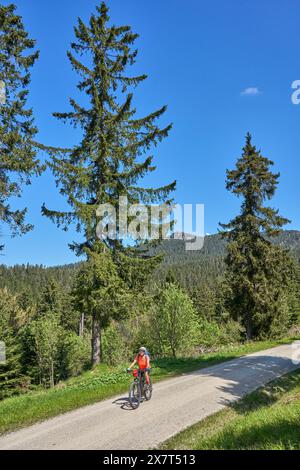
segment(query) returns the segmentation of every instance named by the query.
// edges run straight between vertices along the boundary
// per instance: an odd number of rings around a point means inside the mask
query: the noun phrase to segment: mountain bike
[[[129,401],[132,408],[134,409],[138,408],[142,400],[143,396],[147,402],[152,398],[152,382],[150,374],[151,369],[143,369],[145,370],[137,369],[132,370],[128,370],[128,373],[132,373],[134,379],[130,386],[129,393]],[[144,372],[148,372],[149,376],[149,384],[146,383],[145,375]]]

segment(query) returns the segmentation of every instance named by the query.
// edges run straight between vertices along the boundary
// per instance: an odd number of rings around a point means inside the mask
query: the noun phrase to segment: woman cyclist
[[[146,382],[147,385],[151,384],[150,383],[149,375],[147,370],[144,369],[150,369],[150,358],[146,348],[142,346],[142,347],[139,348],[139,352],[130,366],[129,369],[130,370],[137,364],[140,370],[144,371]]]

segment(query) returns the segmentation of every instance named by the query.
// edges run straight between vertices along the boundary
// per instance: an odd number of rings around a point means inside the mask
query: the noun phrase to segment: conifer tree
[[[250,134],[248,132],[242,156],[238,159],[235,170],[227,171],[227,189],[242,199],[241,212],[227,224],[221,224],[223,236],[228,240],[228,253],[226,259],[226,282],[228,290],[227,301],[227,307],[235,319],[241,321],[246,330],[247,339],[258,337],[269,336],[281,323],[282,328],[288,321],[287,311],[284,306],[284,299],[288,291],[293,272],[293,265],[286,250],[272,243],[272,238],[280,233],[280,228],[290,221],[279,215],[278,210],[265,206],[263,202],[272,198],[278,185],[279,173],[272,173],[270,168],[274,162],[262,156],[260,152],[252,143]]]
[[[160,202],[171,204],[170,194],[175,187],[176,182],[157,188],[145,188],[140,185],[140,181],[145,175],[154,171],[153,158],[149,153],[151,146],[155,146],[168,135],[171,125],[160,128],[156,121],[166,112],[166,105],[144,117],[137,117],[133,102],[132,89],[145,80],[147,75],[131,76],[127,75],[127,68],[135,63],[137,52],[133,44],[139,35],[133,33],[130,26],[110,26],[107,6],[103,2],[91,16],[88,25],[79,19],[75,31],[76,41],[72,43],[68,56],[73,68],[80,76],[78,88],[85,96],[84,105],[70,98],[71,111],[53,114],[59,119],[69,122],[82,130],[82,140],[71,149],[49,148],[51,156],[50,166],[55,176],[61,192],[66,197],[71,211],[50,210],[44,205],[41,212],[66,231],[71,223],[75,223],[77,230],[84,233],[84,241],[79,244],[74,243],[70,246],[78,254],[91,252],[97,240],[96,228],[99,221],[96,211],[100,204],[110,203],[118,213],[120,196],[126,196],[129,204],[140,203],[148,204]],[[161,258],[150,261],[144,251],[125,248],[122,240],[110,237],[105,242],[108,248],[112,250],[114,262],[118,265],[118,273],[129,285],[135,285],[145,279]],[[100,319],[93,318],[93,335],[101,330]],[[116,231],[117,236],[120,228],[117,223]],[[96,363],[95,354],[95,350],[93,356]]]
[[[19,392],[23,381],[21,359],[21,352],[19,336],[19,330],[23,324],[25,313],[18,307],[17,298],[12,295],[7,289],[0,289],[0,341],[5,348],[5,360],[0,362],[0,400]]]
[[[67,330],[78,331],[78,316],[76,311],[74,311],[72,304],[72,298],[69,291],[51,275],[48,279],[46,278],[40,288],[40,293],[36,308],[38,314],[42,314],[44,315],[50,312],[57,314],[61,325]]]
[[[111,250],[98,240],[94,245],[92,250],[88,250],[88,261],[83,264],[76,278],[73,290],[73,294],[74,304],[80,312],[85,312],[92,320],[92,337],[91,341],[92,349],[92,365],[96,365],[103,360],[103,346],[102,337],[103,331],[109,324],[112,318],[118,319],[127,309],[127,303],[129,299],[129,294],[125,284],[118,272],[118,268],[111,255]]]
[[[200,284],[200,285],[191,289],[190,296],[193,302],[193,304],[199,316],[208,320],[213,320],[216,314],[216,294],[208,285],[204,284]]]
[[[56,281],[53,277],[51,277],[45,281],[42,287],[38,304],[38,312],[41,313],[53,312],[58,313],[62,313],[64,305],[64,297],[62,289],[60,285]]]
[[[71,46],[72,52],[68,52],[68,57],[74,70],[80,75],[81,79],[78,84],[78,89],[86,94],[88,105],[82,105],[70,98],[71,112],[53,113],[57,118],[69,122],[83,130],[82,141],[71,149],[51,149],[52,155],[51,167],[57,179],[61,193],[65,195],[71,208],[69,212],[50,210],[43,206],[42,212],[66,230],[71,222],[77,223],[78,230],[83,229],[85,237],[83,245],[91,248],[96,238],[97,210],[99,204],[110,203],[118,210],[119,196],[127,196],[129,204],[168,201],[169,194],[175,187],[175,182],[159,188],[144,188],[139,186],[139,180],[148,173],[154,171],[153,157],[149,155],[142,159],[143,154],[147,153],[152,145],[156,144],[168,135],[172,125],[159,128],[156,122],[166,112],[166,106],[144,117],[136,117],[136,111],[133,105],[133,94],[127,90],[136,86],[146,79],[146,75],[128,77],[126,69],[135,62],[138,51],[132,47],[138,36],[132,32],[130,26],[110,26],[107,6],[103,3],[97,8],[97,15],[92,14],[88,25],[78,18],[78,25],[74,28],[76,40]],[[82,246],[74,244],[73,248],[80,252]],[[83,55],[87,57],[86,63],[80,60]]]
[[[38,51],[32,52],[36,42],[29,38],[22,21],[21,17],[15,14],[15,6],[13,4],[6,6],[0,5],[0,82],[2,90],[2,98],[0,102],[0,223],[8,224],[13,235],[25,233],[33,227],[25,221],[26,209],[15,209],[10,206],[10,197],[21,197],[22,184],[30,184],[31,177],[40,173],[42,169],[37,158],[34,138],[37,132],[33,119],[32,110],[27,107],[28,88],[30,81],[30,70],[39,55]]]

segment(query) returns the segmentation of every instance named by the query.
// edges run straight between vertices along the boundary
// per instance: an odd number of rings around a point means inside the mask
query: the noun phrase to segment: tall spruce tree
[[[74,304],[78,311],[86,313],[92,320],[92,337],[91,341],[92,347],[92,364],[95,365],[103,360],[103,330],[109,326],[111,319],[120,319],[127,309],[127,303],[131,301],[131,297],[125,283],[119,275],[118,270],[118,266],[114,261],[110,250],[101,242],[97,241],[88,253],[88,261],[84,263],[78,273],[74,284],[73,293]]]
[[[87,25],[79,18],[75,30],[76,42],[71,44],[72,52],[68,52],[68,57],[73,68],[81,77],[77,88],[86,95],[85,106],[70,98],[71,112],[55,113],[56,117],[81,128],[83,134],[81,142],[70,149],[50,149],[51,157],[50,165],[57,180],[61,193],[66,197],[71,209],[68,211],[50,210],[43,205],[42,213],[64,229],[68,229],[69,224],[73,222],[84,235],[83,243],[70,245],[78,253],[82,253],[85,249],[92,250],[97,239],[96,228],[99,218],[95,213],[99,205],[109,203],[115,207],[118,215],[119,196],[126,196],[129,204],[162,202],[171,203],[169,195],[175,187],[175,182],[159,188],[145,188],[140,186],[140,181],[146,174],[155,170],[152,156],[148,154],[151,146],[156,144],[168,135],[171,125],[160,128],[156,122],[166,112],[166,106],[144,117],[136,117],[136,111],[133,105],[133,93],[128,91],[146,79],[146,75],[127,76],[127,68],[135,63],[137,52],[133,45],[138,36],[132,32],[130,26],[110,26],[107,6],[101,2],[96,14],[92,14]],[[113,251],[114,261],[124,268],[123,275],[131,285],[135,283],[133,271],[140,281],[142,273],[150,272],[155,263],[149,263],[147,259],[143,265],[137,257],[144,256],[143,251],[126,250],[131,256],[126,256],[122,240],[106,239],[106,245]],[[94,331],[100,331],[99,318],[93,318]],[[81,59],[82,55],[86,57],[85,64]]]
[[[30,184],[31,177],[40,173],[42,169],[37,158],[34,138],[37,132],[33,119],[32,110],[26,107],[28,92],[28,86],[30,82],[30,70],[39,55],[38,51],[32,52],[36,42],[29,38],[22,21],[21,17],[15,14],[16,7],[12,4],[7,6],[0,5],[0,83],[2,87],[2,98],[0,102],[0,223],[8,224],[13,235],[24,233],[31,229],[32,225],[25,222],[26,209],[13,209],[10,205],[10,197],[21,197],[22,184]]]
[[[285,307],[285,300],[293,273],[293,265],[286,250],[272,244],[272,237],[278,235],[282,226],[289,222],[286,218],[280,216],[278,210],[264,206],[264,201],[272,198],[278,185],[279,173],[272,173],[270,168],[274,162],[262,156],[260,152],[252,143],[250,134],[248,132],[242,156],[238,159],[235,170],[227,171],[227,189],[242,199],[241,212],[227,224],[220,224],[224,230],[222,234],[228,241],[228,253],[226,258],[227,306],[234,318],[242,322],[246,330],[247,339],[266,336],[278,331],[279,326],[283,327],[288,322],[288,313]]]

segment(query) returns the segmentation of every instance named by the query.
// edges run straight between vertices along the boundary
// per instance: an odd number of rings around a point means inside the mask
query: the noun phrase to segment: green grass
[[[300,370],[284,376],[251,393],[233,405],[207,418],[170,439],[161,445],[161,449],[218,450],[227,450],[231,449],[244,450],[300,450],[300,444],[299,420],[300,416]]]
[[[31,392],[27,394],[6,399],[0,402],[0,434],[20,428],[74,409],[120,394],[126,393],[131,379],[125,372],[126,364],[118,367],[112,367],[101,365],[75,378],[70,379],[54,389]],[[203,368],[247,354],[289,342],[296,338],[289,338],[277,341],[250,342],[240,345],[224,347],[217,352],[203,355],[195,358],[161,359],[152,363],[153,370],[152,374],[154,382],[184,373]]]

